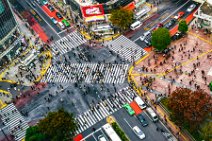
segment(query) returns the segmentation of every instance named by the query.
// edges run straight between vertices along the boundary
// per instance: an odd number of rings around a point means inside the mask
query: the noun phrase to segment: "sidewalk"
[[[157,112],[164,124],[168,127],[168,129],[172,131],[173,135],[175,135],[179,140],[184,141],[189,141],[191,140],[189,136],[183,132],[182,133],[177,125],[175,125],[171,120],[170,122],[169,115],[159,106],[154,104],[153,101],[155,101],[155,96],[151,95],[149,94],[151,93],[147,93],[143,91],[139,86],[138,88],[138,85],[135,79],[134,78],[133,76],[132,78],[132,73],[135,68],[136,67],[132,66],[131,67],[129,70],[128,80],[129,84],[131,81],[134,85],[133,87],[134,89],[140,96],[145,98],[146,97],[150,103],[154,108]],[[149,57],[149,54],[146,55],[141,58],[136,62],[135,63],[136,65],[140,63]]]
[[[3,81],[10,83],[15,83],[22,84],[28,86],[30,86],[34,84],[34,82],[38,82],[41,78],[46,72],[51,63],[51,53],[47,51],[41,53],[40,54],[39,49],[43,47],[44,44],[38,36],[39,35],[33,35],[30,30],[30,29],[26,27],[26,23],[21,20],[17,15],[16,17],[18,22],[20,26],[20,30],[27,39],[28,41],[29,39],[28,47],[22,54],[9,65],[9,67],[4,70],[0,75],[0,80]],[[44,58],[43,62],[38,59]],[[27,67],[31,67],[30,69]]]

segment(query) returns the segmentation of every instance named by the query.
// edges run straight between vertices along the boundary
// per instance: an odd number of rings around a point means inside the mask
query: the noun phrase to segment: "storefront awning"
[[[100,21],[105,20],[105,16],[103,15],[99,15],[101,16],[95,16],[84,18],[85,22],[87,22]]]

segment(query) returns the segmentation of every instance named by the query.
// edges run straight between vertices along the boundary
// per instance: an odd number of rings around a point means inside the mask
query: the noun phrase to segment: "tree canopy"
[[[190,89],[184,88],[177,88],[171,95],[168,99],[168,106],[172,111],[172,112],[171,116],[175,119],[178,124],[188,124],[191,130],[193,130],[197,128],[198,126],[206,117],[212,110],[211,104],[212,104],[210,96],[202,90],[192,91]]]
[[[152,35],[151,42],[154,48],[158,50],[158,51],[162,51],[171,43],[171,39],[170,34],[168,29],[164,28],[158,28],[157,30],[153,31]]]
[[[188,30],[188,26],[185,20],[181,20],[179,23],[178,30],[182,32],[182,33],[186,33]]]
[[[28,141],[48,141],[48,140],[47,136],[40,132],[38,128],[38,126],[31,126],[33,127],[29,127],[26,132],[25,140]]]
[[[202,126],[200,131],[201,131],[202,138],[206,141],[210,141],[210,140],[212,137],[212,122],[209,121],[208,123],[205,123],[203,127]]]
[[[110,21],[111,21],[113,25],[118,27],[122,30],[125,30],[129,28],[131,23],[133,22],[133,12],[128,10],[122,9],[115,9],[117,10],[113,10],[111,13]]]
[[[51,141],[56,141],[60,140],[61,141],[66,140],[70,140],[74,135],[75,130],[76,132],[77,126],[77,125],[74,119],[73,114],[71,114],[67,112],[62,109],[61,109],[56,112],[52,112],[48,113],[47,117],[43,119],[38,123],[38,127],[40,131],[46,135],[48,135],[51,139]]]

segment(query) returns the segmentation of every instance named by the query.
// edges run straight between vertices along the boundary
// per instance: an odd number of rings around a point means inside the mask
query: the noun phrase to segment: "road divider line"
[[[32,4],[26,1],[31,7],[32,9],[36,11],[39,15],[45,22],[55,33],[60,39],[61,37],[61,36],[57,34],[57,33],[53,27],[48,23],[42,15],[42,14],[37,11],[37,9],[36,9],[31,5]],[[49,17],[40,7],[36,2],[37,7],[43,11],[46,15],[48,17]]]
[[[159,22],[162,23],[172,16],[173,15],[183,7],[189,2],[191,1],[189,0],[186,2],[174,11],[168,16],[164,19]],[[139,37],[134,40],[132,41],[137,42],[135,41],[139,40],[140,37]],[[150,32],[154,27],[149,30]]]

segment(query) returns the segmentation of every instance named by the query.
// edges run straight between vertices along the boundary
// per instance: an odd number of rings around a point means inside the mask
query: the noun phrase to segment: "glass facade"
[[[11,10],[7,0],[0,0],[0,40],[2,40],[7,34],[8,36],[8,33],[15,28],[17,24]]]

